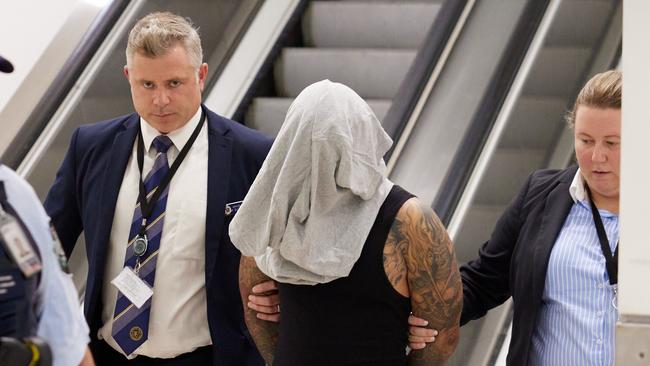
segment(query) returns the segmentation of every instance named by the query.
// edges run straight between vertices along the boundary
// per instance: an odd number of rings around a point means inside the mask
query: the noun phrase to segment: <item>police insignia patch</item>
[[[53,250],[58,260],[59,264],[61,268],[65,273],[69,273],[68,260],[63,249],[55,229],[53,225],[50,222],[50,229],[52,238],[53,246]]]
[[[138,341],[142,338],[143,334],[143,330],[139,327],[137,326],[135,326],[131,328],[129,334],[130,338],[134,341]]]

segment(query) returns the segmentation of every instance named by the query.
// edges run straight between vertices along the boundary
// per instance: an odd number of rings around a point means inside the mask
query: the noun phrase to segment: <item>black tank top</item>
[[[394,186],[381,207],[358,260],[353,267],[349,276],[316,286],[284,284],[279,284],[282,309],[279,338],[274,361],[274,366],[360,365],[385,366],[406,365],[405,349],[408,339],[407,318],[411,309],[410,300],[397,292],[387,278],[383,264],[383,250],[390,229],[397,213],[403,204],[413,196],[398,186]]]

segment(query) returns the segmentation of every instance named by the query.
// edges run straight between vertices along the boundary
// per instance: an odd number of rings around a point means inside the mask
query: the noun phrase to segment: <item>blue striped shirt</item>
[[[577,191],[573,185],[571,193],[575,202],[553,247],[549,261],[541,307],[531,344],[530,364],[544,366],[609,366],[614,364],[615,326],[618,315],[613,305],[614,295],[610,285],[604,258],[595,227],[589,202],[582,190]],[[619,238],[619,216],[604,210],[599,210],[613,254]],[[579,171],[573,184],[582,184]]]

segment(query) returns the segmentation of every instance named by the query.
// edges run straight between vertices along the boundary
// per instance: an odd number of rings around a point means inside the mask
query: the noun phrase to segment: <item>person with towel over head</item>
[[[229,233],[233,243],[242,253],[239,279],[247,326],[259,350],[269,365],[439,365],[450,357],[458,343],[462,288],[453,247],[445,229],[431,208],[386,178],[386,167],[383,157],[393,143],[368,105],[350,87],[324,79],[304,89],[290,107],[283,125],[254,183],[230,225]],[[262,321],[246,306],[252,286],[269,278],[278,281],[282,316],[280,324]],[[408,317],[411,312],[427,321],[440,332],[436,342],[429,347],[406,354]]]

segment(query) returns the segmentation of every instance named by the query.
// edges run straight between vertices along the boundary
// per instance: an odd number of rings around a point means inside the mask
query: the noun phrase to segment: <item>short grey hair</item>
[[[131,61],[136,52],[148,57],[156,57],[165,55],[168,51],[179,43],[183,45],[187,53],[192,66],[198,69],[202,63],[203,57],[201,42],[197,28],[195,28],[190,20],[170,12],[155,12],[146,16],[137,22],[129,34],[126,52],[127,65],[131,65]]]

